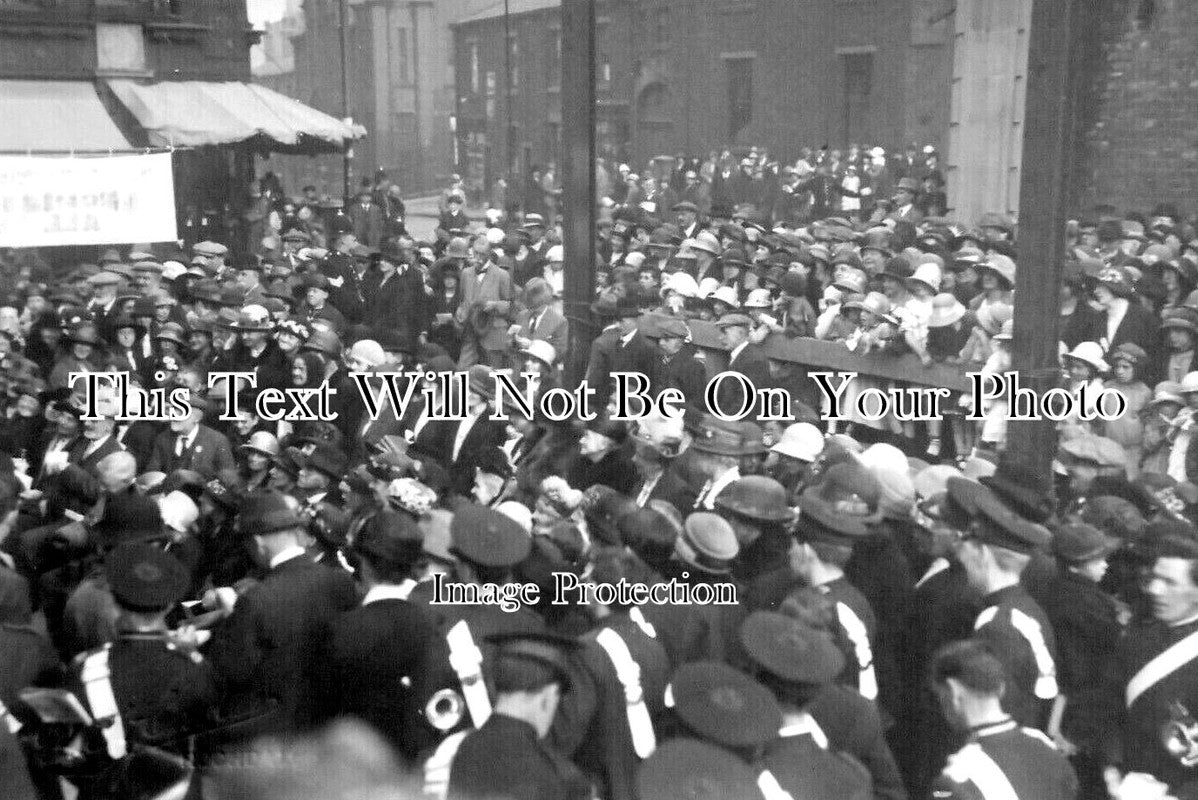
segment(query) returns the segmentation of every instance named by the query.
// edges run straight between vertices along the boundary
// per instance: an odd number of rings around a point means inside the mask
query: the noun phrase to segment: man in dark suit
[[[428,674],[425,664],[427,654],[435,650],[437,632],[428,608],[408,601],[414,582],[415,565],[423,559],[421,534],[411,516],[386,509],[369,517],[354,539],[353,550],[358,557],[360,582],[367,590],[361,606],[346,613],[333,623],[330,650],[332,673],[330,714],[351,715],[368,722],[411,762],[423,748],[432,744],[427,725],[417,724],[424,709],[418,708],[415,699],[425,696],[423,684]]]
[[[639,372],[649,379],[651,388],[659,385],[661,360],[657,349],[638,329],[640,308],[634,297],[621,296],[615,299],[605,297],[591,306],[592,313],[610,323],[592,344],[586,374],[589,387],[595,390],[593,411],[599,411],[607,405],[614,388],[614,382],[611,376],[614,372]]]
[[[384,224],[384,220],[382,210],[374,204],[372,194],[368,191],[362,191],[358,195],[356,204],[349,209],[348,215],[353,227],[354,234],[359,241],[369,247],[377,247],[382,239]]]
[[[276,712],[265,728],[283,731],[303,730],[316,721],[324,684],[330,629],[338,615],[358,605],[358,596],[349,573],[319,565],[305,553],[306,524],[295,503],[276,491],[263,491],[247,496],[239,513],[239,529],[251,534],[263,560],[270,566],[264,580],[237,598],[229,616],[216,628],[207,653],[221,687],[232,707],[226,710],[227,715],[274,708]]]
[[[98,465],[108,455],[126,450],[115,435],[115,419],[109,417],[82,421],[83,435],[68,451],[69,462],[99,477]]]
[[[170,421],[170,429],[159,434],[155,441],[146,471],[159,471],[169,474],[179,469],[191,469],[211,480],[224,471],[236,470],[236,463],[227,437],[200,423],[210,404],[203,398],[192,394],[190,400],[191,410],[188,416]]]
[[[554,349],[555,354],[559,359],[565,354],[568,346],[568,323],[564,316],[551,306],[553,299],[552,289],[543,278],[532,277],[524,287],[523,302],[525,308],[516,315],[514,323],[520,327],[513,337],[513,344],[520,349],[526,348],[531,340],[542,340],[548,342]]]
[[[446,448],[442,457],[450,475],[452,490],[461,496],[469,496],[473,486],[477,467],[482,463],[489,462],[490,451],[503,446],[507,439],[506,426],[503,422],[490,419],[496,395],[490,369],[481,365],[474,365],[468,372],[467,418],[453,424],[444,431]]]
[[[374,329],[403,331],[414,337],[425,329],[427,320],[424,287],[419,271],[406,263],[403,252],[393,240],[386,240],[381,247],[376,269],[368,273],[363,281],[363,295],[365,306],[363,320],[366,325]]]
[[[661,385],[655,388],[655,394],[672,387],[681,391],[688,406],[700,411],[705,411],[704,394],[708,376],[705,365],[695,348],[687,343],[691,332],[683,319],[670,317],[660,320],[656,328],[657,343],[661,353],[662,366]]]
[[[1130,279],[1123,269],[1116,267],[1109,267],[1102,270],[1092,291],[1092,296],[1102,310],[1097,326],[1100,337],[1099,342],[1108,354],[1123,343],[1134,343],[1149,353],[1148,366],[1159,364],[1162,339],[1159,333],[1159,319],[1135,298]],[[1142,377],[1150,386],[1158,379],[1153,375],[1146,375]]]
[[[749,380],[757,391],[771,386],[768,359],[759,346],[749,341],[749,334],[752,322],[749,317],[739,314],[727,314],[716,323],[720,329],[724,346],[729,347],[729,360],[727,371],[739,373]],[[716,398],[722,412],[726,414],[735,414],[746,405],[751,409],[747,419],[753,420],[757,419],[756,397],[747,397],[740,381],[725,378],[719,385]]]

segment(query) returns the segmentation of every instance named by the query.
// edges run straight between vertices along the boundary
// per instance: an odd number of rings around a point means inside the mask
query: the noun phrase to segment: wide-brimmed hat
[[[181,346],[186,345],[184,328],[177,323],[169,322],[162,325],[160,329],[154,334],[153,339],[158,340],[172,341]]]
[[[1176,328],[1186,330],[1198,335],[1198,310],[1187,306],[1178,307],[1165,309],[1162,313],[1161,329]]]
[[[527,346],[520,351],[521,354],[537,359],[546,365],[551,367],[555,363],[557,355],[555,348],[548,341],[537,339],[532,339]]]
[[[1008,290],[1014,287],[1015,283],[1016,269],[1015,264],[1010,258],[999,253],[991,253],[986,260],[977,264],[976,268],[979,273],[984,273],[988,272],[995,275],[1001,285]]]
[[[707,298],[709,302],[721,302],[733,309],[740,308],[740,304],[736,288],[729,286],[721,286]]]
[[[69,328],[64,337],[65,340],[71,343],[85,344],[95,346],[100,346],[102,342],[97,326],[89,322],[85,322]]]
[[[942,275],[940,266],[932,262],[924,262],[917,267],[911,277],[905,280],[908,286],[912,283],[917,283],[921,284],[933,293],[939,292]]]
[[[953,295],[949,293],[939,293],[932,299],[932,311],[928,324],[930,328],[945,327],[954,324],[963,318],[967,312],[966,307]]]
[[[1106,557],[1119,548],[1120,540],[1106,534],[1093,525],[1082,523],[1073,523],[1059,526],[1054,535],[1052,543],[1052,552],[1062,561],[1069,564],[1078,564]]]
[[[892,315],[892,305],[888,298],[879,292],[870,292],[863,297],[844,302],[842,307],[844,310],[857,309],[870,312],[892,324],[897,324],[897,318]]]
[[[252,304],[243,307],[228,327],[234,330],[245,332],[268,332],[274,329],[275,325],[268,310],[260,305]]]
[[[1109,366],[1104,359],[1101,345],[1095,342],[1081,342],[1063,357],[1086,363],[1099,372],[1104,372],[1108,370]]]

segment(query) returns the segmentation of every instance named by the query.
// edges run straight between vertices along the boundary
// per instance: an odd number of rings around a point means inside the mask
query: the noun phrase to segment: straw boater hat
[[[1103,358],[1102,346],[1095,342],[1081,342],[1070,352],[1065,354],[1065,358],[1075,360],[1090,365],[1099,372],[1106,372],[1110,367]]]

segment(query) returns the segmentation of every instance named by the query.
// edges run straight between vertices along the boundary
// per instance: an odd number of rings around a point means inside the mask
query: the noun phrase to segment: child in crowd
[[[1104,359],[1101,345],[1095,342],[1082,342],[1063,356],[1063,365],[1067,378],[1067,388],[1074,399],[1070,415],[1058,424],[1064,438],[1070,438],[1081,433],[1097,433],[1096,427],[1102,424],[1092,418],[1096,412],[1097,399],[1105,387],[1101,375],[1110,369]]]
[[[1118,346],[1111,354],[1112,377],[1105,385],[1118,391],[1126,401],[1125,412],[1117,419],[1104,422],[1104,435],[1123,446],[1128,455],[1127,466],[1128,479],[1133,480],[1138,477],[1143,439],[1142,413],[1152,399],[1152,392],[1139,377],[1147,366],[1148,356],[1143,349],[1132,343],[1125,343]]]
[[[1194,357],[1195,342],[1198,337],[1198,309],[1183,306],[1164,310],[1160,329],[1166,341],[1167,354],[1162,372],[1165,380],[1179,382],[1191,371],[1198,367]]]
[[[1172,442],[1171,437],[1173,430],[1172,424],[1184,404],[1180,382],[1162,381],[1154,387],[1152,398],[1142,413],[1142,451],[1139,472],[1165,474],[1168,469],[1168,460]]]
[[[965,307],[952,293],[940,293],[932,299],[932,312],[928,322],[927,352],[934,362],[956,362],[972,331],[972,316]],[[933,458],[939,457],[941,452],[943,427],[947,422],[952,430],[955,453],[959,455],[970,453],[974,444],[974,428],[964,420],[958,402],[960,394],[954,392],[942,406],[946,419],[935,419],[928,422],[929,441],[926,454]]]

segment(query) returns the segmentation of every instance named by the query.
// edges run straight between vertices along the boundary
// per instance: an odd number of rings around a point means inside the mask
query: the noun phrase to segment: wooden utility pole
[[[584,377],[591,342],[595,335],[589,308],[594,295],[595,249],[595,11],[594,0],[561,0],[562,67],[561,102],[563,154],[561,167],[562,185],[561,208],[564,254],[564,311],[570,325],[569,352],[564,359],[565,375],[569,385],[574,385]]]
[[[1034,0],[1029,45],[1017,247],[1018,263],[1014,309],[1013,367],[1019,372],[1024,384],[1040,395],[1059,384],[1059,289],[1070,198],[1074,128],[1073,99],[1079,84],[1079,42],[1080,15],[1087,0]],[[1057,439],[1055,424],[1049,420],[1010,422],[1007,448],[1031,461],[1042,475],[1050,475]]]

